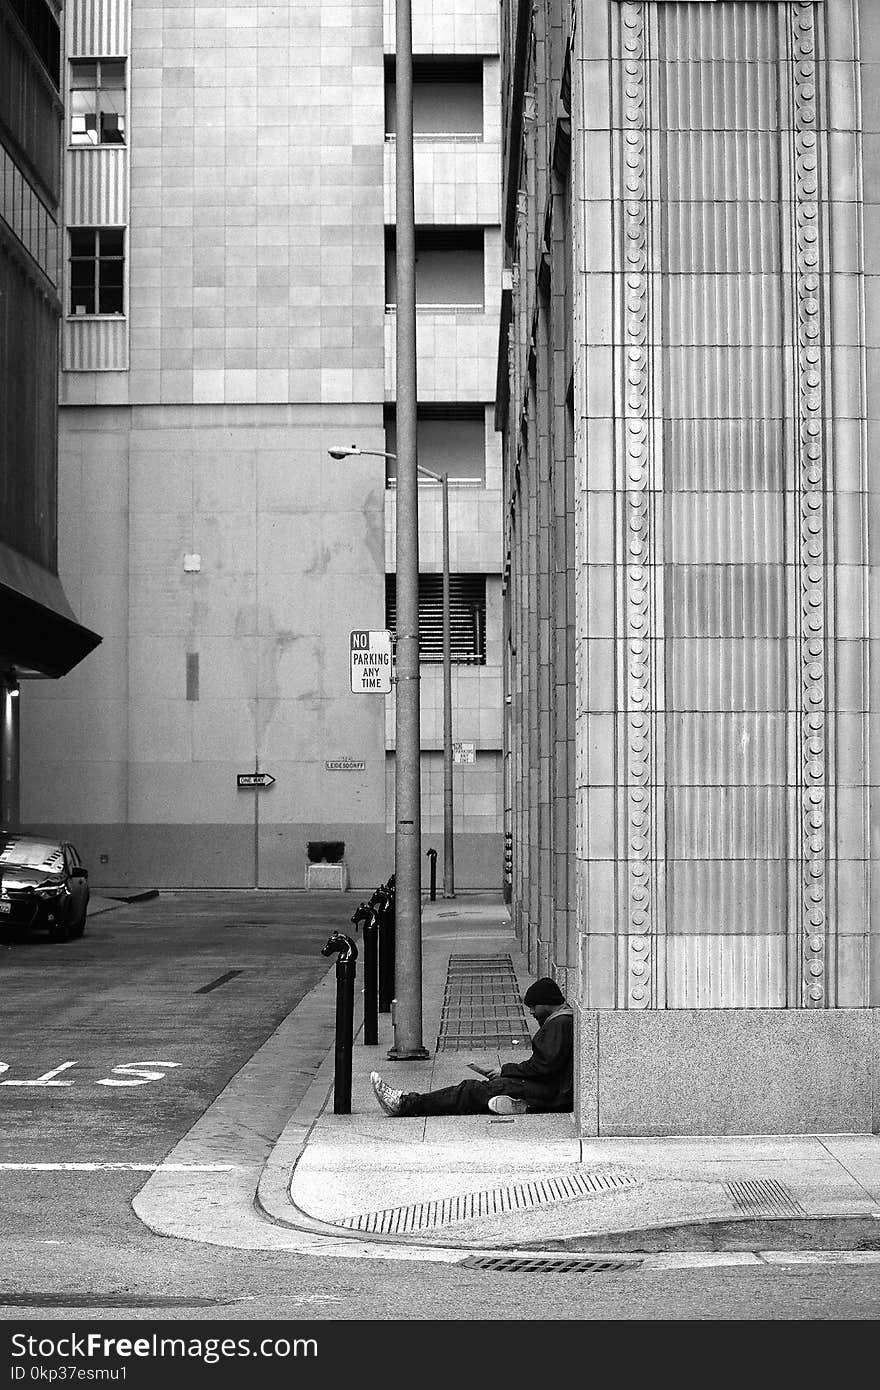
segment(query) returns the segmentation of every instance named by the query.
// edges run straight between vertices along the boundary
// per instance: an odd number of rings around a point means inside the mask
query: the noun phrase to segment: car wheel
[[[84,935],[85,931],[87,912],[87,908],[84,907],[78,919],[68,925],[67,930],[67,939],[79,939]]]

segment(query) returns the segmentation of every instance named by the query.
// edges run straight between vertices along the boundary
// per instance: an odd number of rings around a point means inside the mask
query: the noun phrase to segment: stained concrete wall
[[[392,871],[385,793],[386,698],[349,694],[349,631],[384,627],[385,532],[393,523],[381,458],[331,462],[326,449],[341,440],[382,451],[384,406],[393,398],[393,320],[384,305],[384,228],[393,218],[392,177],[384,135],[384,63],[390,14],[370,0],[281,5],[73,0],[66,8],[68,54],[128,57],[128,143],[110,150],[68,150],[66,224],[125,227],[125,315],[67,321],[61,393],[61,567],[73,601],[105,639],[99,650],[56,690],[31,686],[23,703],[23,814],[30,825],[65,830],[81,848],[97,885],[303,885],[306,843],[313,839],[344,839],[352,886],[373,887]],[[487,226],[484,313],[421,316],[421,365],[425,400],[491,402],[497,309],[497,20],[490,0],[468,0],[448,11],[415,4],[418,51],[485,56],[483,138],[470,143],[420,141],[420,212],[430,221]],[[499,569],[497,461],[489,457],[486,490],[456,517],[456,563]],[[458,849],[463,885],[498,882],[497,830],[471,790]],[[471,701],[461,733],[497,751],[499,736]],[[235,775],[260,766],[277,780],[264,792],[239,792]],[[428,569],[436,562],[438,516],[427,505],[424,530]],[[337,772],[324,765],[346,756],[365,767]],[[491,705],[497,686],[497,642],[492,656],[496,680],[479,686]],[[429,671],[426,707],[436,705]]]

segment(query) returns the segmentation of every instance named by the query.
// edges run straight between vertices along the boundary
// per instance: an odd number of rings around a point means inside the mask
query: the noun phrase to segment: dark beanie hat
[[[557,984],[551,978],[545,977],[537,980],[528,988],[523,998],[524,1004],[528,1007],[536,1005],[558,1005],[564,1003],[564,997]]]

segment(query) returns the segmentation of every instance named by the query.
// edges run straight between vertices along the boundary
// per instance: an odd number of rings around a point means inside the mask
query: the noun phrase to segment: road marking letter
[[[157,1080],[163,1079],[165,1072],[152,1070],[150,1068],[161,1067],[167,1069],[178,1067],[180,1063],[164,1061],[147,1061],[121,1064],[113,1068],[111,1072],[121,1074],[125,1079],[104,1078],[95,1083],[103,1086],[124,1087],[139,1086]]]
[[[59,1081],[51,1080],[59,1073],[78,1064],[74,1061],[68,1061],[47,1072],[37,1079],[29,1080],[8,1080],[0,1081],[0,1086],[25,1087],[68,1087],[75,1083],[71,1080]],[[8,1071],[8,1064],[0,1063],[3,1071]]]

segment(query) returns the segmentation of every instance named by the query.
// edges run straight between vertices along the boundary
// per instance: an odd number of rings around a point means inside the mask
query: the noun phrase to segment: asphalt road
[[[38,941],[1,949],[0,1088],[0,1321],[93,1319],[215,1321],[318,1319],[487,1321],[634,1319],[876,1319],[880,1313],[880,1266],[828,1265],[563,1275],[491,1273],[415,1262],[314,1259],[293,1254],[233,1250],[158,1237],[142,1226],[129,1205],[144,1181],[296,1004],[332,967],[319,953],[331,929],[345,927],[356,903],[351,895],[229,893],[168,895],[94,917],[81,941],[55,945]],[[332,1019],[324,1039],[303,1039],[302,1055],[290,1058],[304,1091],[322,1047],[332,1041]],[[140,1164],[144,1171],[101,1167],[66,1171],[57,1164]]]

